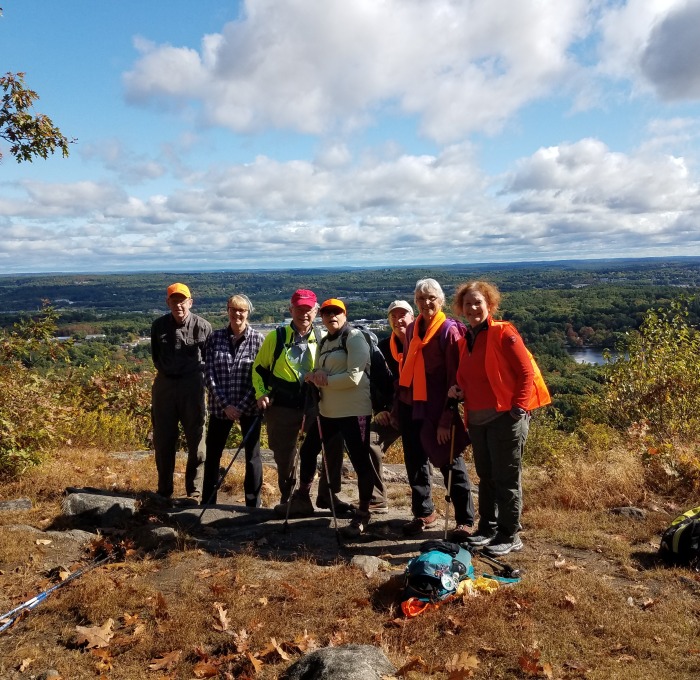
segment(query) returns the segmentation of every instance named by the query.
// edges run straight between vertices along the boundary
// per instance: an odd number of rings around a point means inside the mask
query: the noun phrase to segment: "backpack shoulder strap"
[[[276,342],[275,349],[273,355],[273,360],[271,364],[270,371],[270,376],[274,371],[275,366],[283,350],[286,338],[287,327],[283,325],[276,327]]]

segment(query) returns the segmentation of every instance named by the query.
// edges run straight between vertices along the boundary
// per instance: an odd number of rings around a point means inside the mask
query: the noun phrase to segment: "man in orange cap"
[[[152,410],[153,440],[158,477],[158,494],[169,500],[173,493],[173,480],[180,422],[183,428],[187,444],[188,454],[185,477],[185,489],[190,504],[200,503],[205,459],[204,430],[206,412],[205,401],[205,387],[203,378],[205,342],[212,331],[210,322],[190,312],[193,300],[188,287],[181,283],[175,283],[167,288],[166,303],[170,311],[153,322],[151,329],[151,350],[153,362],[157,371],[152,390]]]

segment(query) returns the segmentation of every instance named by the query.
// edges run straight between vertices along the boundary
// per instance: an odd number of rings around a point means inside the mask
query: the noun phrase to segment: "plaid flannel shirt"
[[[232,405],[246,415],[253,415],[256,411],[255,393],[252,382],[252,370],[253,362],[263,342],[263,335],[247,326],[242,338],[237,342],[235,354],[233,350],[232,339],[228,327],[212,332],[207,341],[205,375],[209,397],[208,402],[210,415],[225,419],[224,411],[227,406]]]

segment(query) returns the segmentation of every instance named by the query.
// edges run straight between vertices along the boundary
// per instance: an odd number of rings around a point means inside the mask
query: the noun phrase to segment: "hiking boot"
[[[299,491],[295,491],[288,502],[279,504],[273,507],[273,511],[278,517],[285,518],[288,516],[291,518],[308,517],[313,516],[315,511],[312,502],[308,493],[303,493]]]
[[[495,538],[495,534],[483,534],[479,532],[470,536],[466,540],[470,547],[481,547],[489,545]]]
[[[338,515],[346,515],[354,512],[356,509],[354,505],[348,502],[341,500],[335,493],[333,496],[333,508],[337,516]],[[316,500],[316,506],[320,509],[325,509],[330,510],[331,508],[330,497],[322,497],[318,496]]]
[[[450,536],[452,541],[458,543],[468,541],[470,537],[472,532],[472,528],[470,525],[462,524],[458,524],[451,532]]]
[[[357,538],[366,533],[371,515],[369,512],[362,512],[358,510],[355,514],[349,525],[340,529],[341,535],[346,538]]]
[[[388,502],[381,500],[371,501],[369,507],[370,512],[374,514],[388,514],[389,510]]]
[[[174,504],[176,507],[180,507],[184,508],[189,507],[195,507],[199,505],[200,501],[199,497],[196,497],[191,495],[189,496],[175,499]]]
[[[523,549],[523,544],[519,536],[517,534],[511,538],[497,535],[488,546],[484,549],[484,553],[490,556],[497,557],[505,555],[511,552],[519,551]]]
[[[417,535],[421,533],[425,530],[434,527],[438,522],[439,518],[437,513],[435,511],[426,517],[415,517],[410,521],[403,525],[402,532],[404,535],[411,536]]]

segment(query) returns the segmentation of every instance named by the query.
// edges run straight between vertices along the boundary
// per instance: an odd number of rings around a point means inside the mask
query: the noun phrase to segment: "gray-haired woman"
[[[447,484],[451,483],[450,496],[454,505],[456,525],[453,538],[458,541],[468,538],[474,522],[474,509],[471,486],[462,455],[468,441],[464,427],[448,404],[447,391],[454,384],[459,363],[459,341],[465,330],[460,323],[446,317],[442,310],[446,300],[443,291],[437,280],[428,278],[417,281],[414,296],[419,315],[407,329],[399,382],[398,401],[398,416],[404,450],[404,458],[412,494],[412,510],[414,518],[402,528],[406,535],[415,535],[435,525],[439,519],[433,505],[429,461],[440,470]]]

